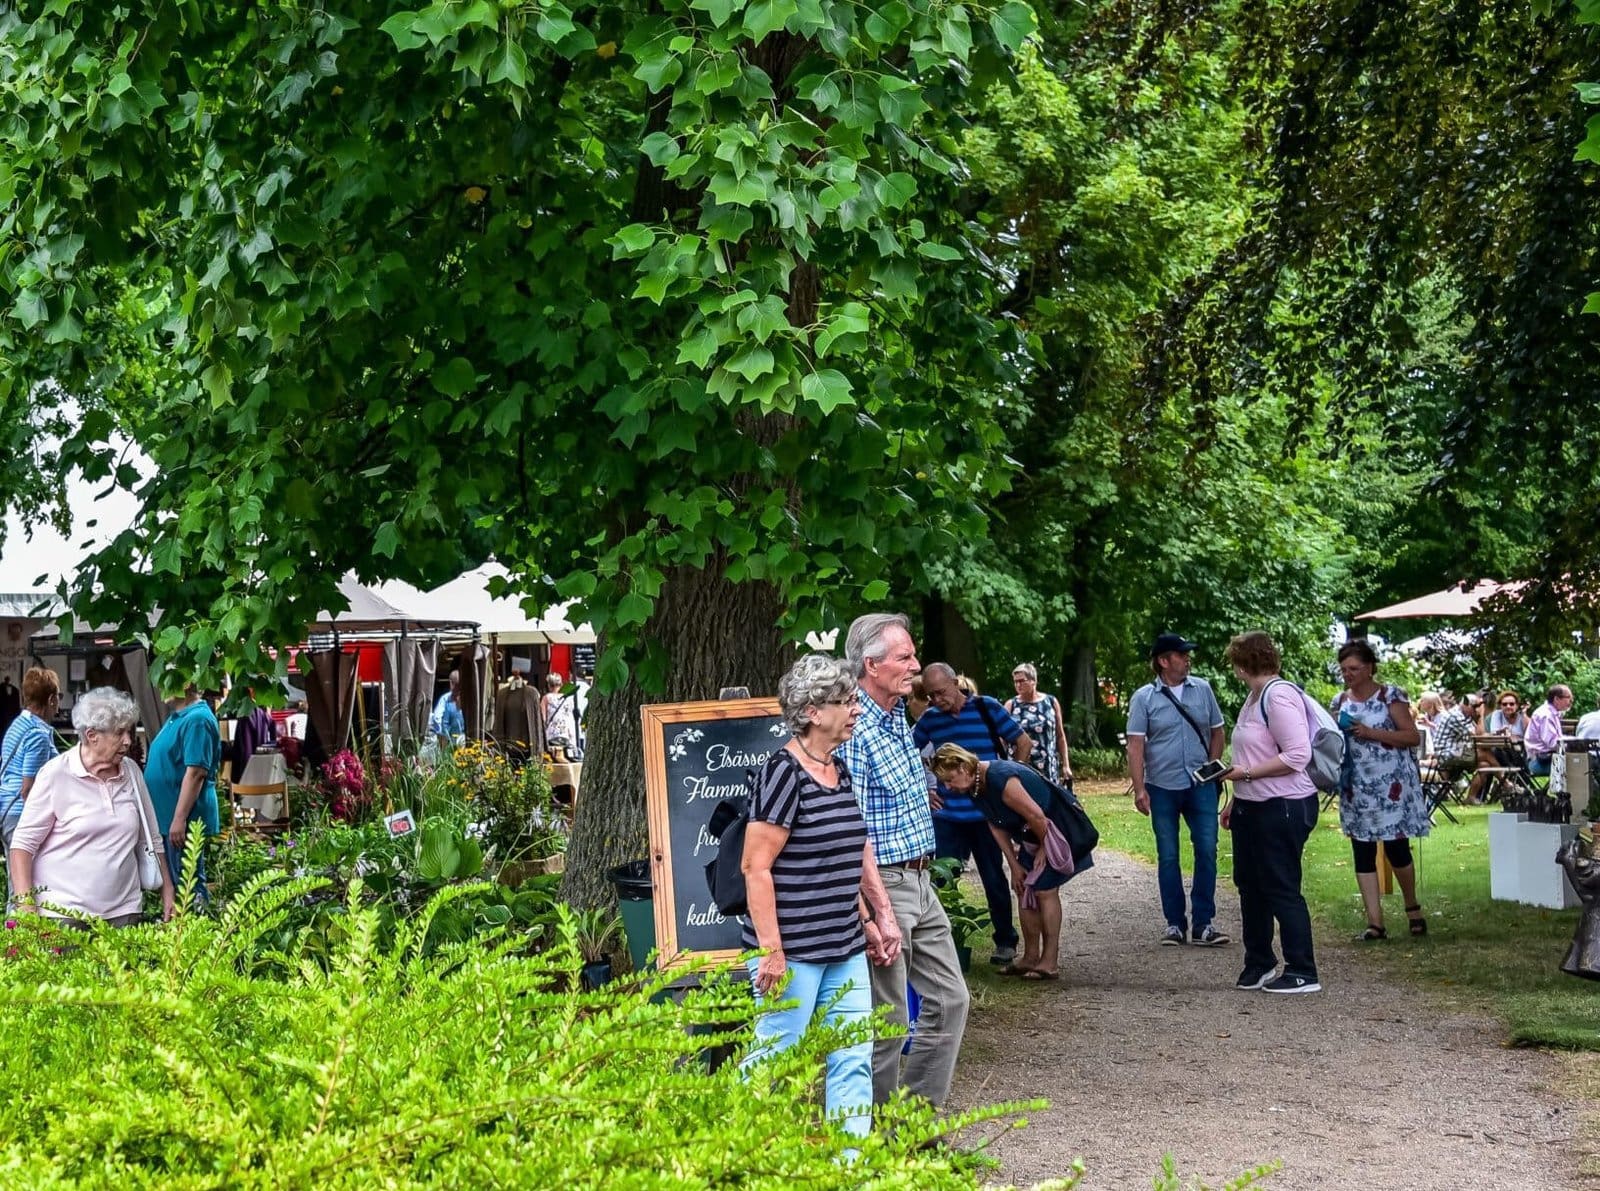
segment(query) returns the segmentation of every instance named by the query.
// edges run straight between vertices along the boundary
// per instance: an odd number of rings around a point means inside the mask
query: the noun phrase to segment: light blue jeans
[[[745,1072],[765,1057],[794,1046],[821,1010],[825,1024],[868,1022],[873,1011],[868,960],[863,952],[843,962],[824,964],[790,960],[788,966],[790,976],[778,1003],[784,1006],[761,1014],[755,1021],[755,1045],[741,1066]],[[873,1042],[869,1039],[832,1051],[826,1057],[825,1106],[829,1117],[836,1120],[847,1134],[863,1138],[870,1132],[873,1101]],[[751,958],[747,964],[753,981],[760,960]]]

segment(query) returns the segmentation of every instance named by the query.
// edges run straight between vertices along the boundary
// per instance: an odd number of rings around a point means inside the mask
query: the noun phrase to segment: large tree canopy
[[[636,705],[645,686],[669,697],[710,696],[723,681],[771,689],[785,637],[817,625],[827,604],[883,597],[888,564],[976,521],[977,500],[1005,482],[993,409],[1023,342],[992,314],[994,278],[959,202],[958,136],[972,90],[1002,79],[1034,21],[1022,2],[779,0],[527,5],[442,0],[428,5],[15,5],[0,15],[0,400],[15,443],[52,410],[73,422],[60,461],[105,476],[114,428],[144,447],[157,471],[141,488],[144,516],[80,575],[80,608],[100,618],[157,609],[156,648],[202,676],[223,665],[264,667],[267,647],[297,639],[344,571],[437,580],[492,551],[511,566],[533,605],[571,596],[603,636],[600,684],[620,695],[596,707],[600,770],[585,783],[638,806]],[[643,823],[594,798],[591,838],[606,856],[636,847]]]

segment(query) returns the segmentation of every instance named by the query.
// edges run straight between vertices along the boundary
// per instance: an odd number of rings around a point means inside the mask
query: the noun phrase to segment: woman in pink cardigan
[[[1306,771],[1312,756],[1304,692],[1280,676],[1281,656],[1270,636],[1263,632],[1247,632],[1232,639],[1226,653],[1237,677],[1250,688],[1236,721],[1232,744],[1232,766],[1221,778],[1233,784],[1231,797],[1221,813],[1221,826],[1232,831],[1234,847],[1234,880],[1239,892],[1245,964],[1235,987],[1284,994],[1320,992],[1308,909],[1301,890],[1303,848],[1318,818],[1317,791]],[[1272,944],[1275,921],[1284,957],[1281,974]]]

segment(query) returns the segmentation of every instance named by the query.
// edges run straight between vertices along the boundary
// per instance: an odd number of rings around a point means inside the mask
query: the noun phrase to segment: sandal
[[[1357,936],[1355,941],[1362,942],[1380,941],[1388,938],[1385,926],[1369,923],[1363,933]]]
[[[1025,976],[1034,969],[1012,963],[1002,967],[997,970],[997,974],[1003,976]]]
[[[1031,969],[1023,973],[1023,979],[1034,981],[1053,981],[1059,979],[1059,972],[1040,969]]]
[[[1420,905],[1406,905],[1405,910],[1408,915],[1409,932],[1413,936],[1422,936],[1427,934],[1428,925],[1425,917],[1409,917],[1411,914],[1422,914]]]

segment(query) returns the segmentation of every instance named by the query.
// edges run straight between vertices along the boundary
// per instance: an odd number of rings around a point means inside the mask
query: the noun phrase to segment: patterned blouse
[[[1431,828],[1414,750],[1375,740],[1357,739],[1346,730],[1346,759],[1341,780],[1340,812],[1342,829],[1350,838],[1364,842],[1427,836]],[[1410,704],[1404,691],[1392,685],[1379,687],[1368,700],[1357,700],[1346,690],[1334,699],[1330,708],[1336,717],[1347,716],[1374,729],[1395,731],[1398,727],[1389,710],[1393,703]]]
[[[1059,779],[1061,766],[1058,751],[1057,727],[1059,707],[1054,697],[1041,693],[1036,700],[1027,702],[1015,697],[1006,702],[1005,707],[1032,740],[1033,747],[1028,760],[1029,765],[1052,780]]]

